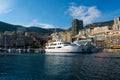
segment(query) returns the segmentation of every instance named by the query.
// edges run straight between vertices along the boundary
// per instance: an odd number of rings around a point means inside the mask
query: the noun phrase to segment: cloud
[[[12,11],[13,1],[14,0],[0,0],[0,15],[3,14],[4,14],[8,13]]]
[[[34,20],[28,25],[27,24],[28,27],[33,26],[37,26],[43,28],[48,28],[46,29],[51,28],[58,28],[54,26],[55,25],[49,24],[41,23],[37,20],[36,19]]]
[[[48,28],[46,29],[50,28],[54,28],[56,27],[50,24],[39,24],[43,27],[41,28]]]
[[[76,6],[73,4],[70,6],[69,7],[68,12],[70,15],[71,16],[74,18],[78,19],[83,20],[84,24],[89,24],[90,23],[97,18],[100,17],[101,12],[95,7],[97,6],[86,7],[88,6]]]

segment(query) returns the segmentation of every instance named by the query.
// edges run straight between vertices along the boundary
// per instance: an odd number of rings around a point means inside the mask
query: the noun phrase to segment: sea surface
[[[28,54],[22,53],[7,53],[9,54],[4,53],[0,53],[0,80],[120,80],[120,53],[101,53],[87,54],[81,53],[83,54],[67,53],[58,53],[44,54],[26,53]]]

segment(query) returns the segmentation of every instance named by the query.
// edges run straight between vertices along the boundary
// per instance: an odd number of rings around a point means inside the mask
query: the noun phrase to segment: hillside
[[[15,25],[17,26],[3,22],[0,21],[0,32],[9,31],[16,31],[18,26],[19,28],[20,26]]]
[[[7,23],[0,21],[0,32],[9,31],[16,31],[18,27],[22,27],[26,28],[26,31],[29,32],[35,32],[41,34],[50,34],[54,32],[56,30],[54,28],[50,29],[47,29],[34,26],[28,27],[23,26],[19,25],[15,25]],[[57,28],[58,33],[59,32],[62,31],[66,31],[65,30]]]
[[[97,27],[100,26],[98,27],[107,26],[112,26],[114,22],[113,20],[110,21],[100,22],[89,24],[83,27],[86,28]]]
[[[9,31],[16,31],[18,27],[22,27],[26,28],[26,31],[29,32],[35,32],[42,35],[48,35],[54,32],[55,32],[55,28],[52,28],[48,29],[42,28],[35,26],[27,27],[19,25],[15,25],[7,23],[0,21],[0,32]],[[86,28],[90,28],[100,26],[98,27],[107,26],[112,26],[114,22],[113,20],[110,21],[100,22],[89,24],[83,27]],[[56,28],[57,33],[58,32],[63,31],[66,31],[64,29]],[[67,29],[70,30],[71,30],[71,28]]]
[[[38,27],[32,26],[33,27],[26,28],[27,32],[36,32],[40,34],[50,34],[54,32],[55,32],[55,28],[53,28],[47,29]],[[56,28],[57,32],[64,31],[65,31],[65,30],[58,28]]]

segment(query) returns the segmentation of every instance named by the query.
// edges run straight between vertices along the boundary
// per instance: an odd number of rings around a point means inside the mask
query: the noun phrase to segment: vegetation
[[[26,28],[26,31],[29,32],[33,32],[38,33],[42,35],[44,34],[47,35],[45,34],[50,34],[54,32],[55,32],[55,28],[49,29],[42,28],[34,26],[29,27],[25,27],[20,25],[14,25],[3,22],[0,21],[0,32],[11,31],[16,31],[18,27],[22,27]],[[58,28],[57,27],[57,32],[64,31],[66,30]]]

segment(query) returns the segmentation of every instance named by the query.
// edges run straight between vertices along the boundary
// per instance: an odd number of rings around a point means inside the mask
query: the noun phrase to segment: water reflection
[[[106,80],[116,80],[120,79],[119,75],[120,73],[120,59],[119,61],[120,54],[112,54],[114,53],[108,54],[104,53],[98,54],[78,54],[68,53],[60,54],[62,53],[57,54],[53,53],[55,54],[10,54],[4,55],[6,54],[1,55],[0,53],[0,80]]]

